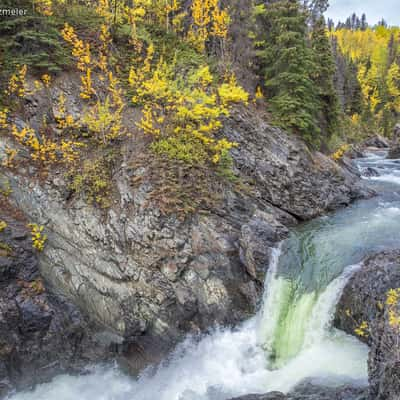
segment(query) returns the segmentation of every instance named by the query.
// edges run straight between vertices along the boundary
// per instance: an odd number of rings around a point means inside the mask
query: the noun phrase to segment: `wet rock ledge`
[[[367,391],[365,388],[349,387],[345,386],[337,388],[332,388],[315,385],[311,383],[307,382],[302,384],[301,384],[295,388],[289,393],[285,395],[285,394],[278,392],[272,392],[265,394],[253,394],[235,398],[230,400],[367,400]]]

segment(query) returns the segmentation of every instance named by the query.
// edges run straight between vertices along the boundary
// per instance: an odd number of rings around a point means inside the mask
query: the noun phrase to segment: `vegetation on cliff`
[[[109,206],[113,190],[110,181],[122,158],[122,147],[128,143],[145,142],[143,162],[157,169],[171,170],[169,197],[189,177],[208,190],[216,180],[235,181],[230,153],[238,145],[222,134],[225,121],[239,104],[267,117],[272,123],[302,137],[312,148],[332,152],[337,161],[345,143],[361,138],[374,130],[388,135],[400,112],[399,96],[400,92],[399,29],[384,26],[369,27],[365,18],[333,27],[331,22],[326,25],[323,15],[328,1],[320,0],[304,4],[296,0],[226,2],[215,0],[185,2],[176,0],[142,0],[131,3],[120,0],[93,0],[89,4],[74,0],[38,0],[33,3],[23,0],[20,5],[30,11],[26,15],[1,19],[0,130],[8,138],[1,163],[4,168],[15,168],[26,160],[25,154],[29,155],[29,161],[46,175],[54,167],[63,169],[69,182],[69,190],[104,208]],[[250,39],[254,57],[245,64],[233,59],[234,37]],[[40,121],[32,125],[25,116],[36,95],[47,103],[47,110]],[[55,84],[61,73],[73,81],[79,79],[80,91],[66,96]],[[192,210],[193,193],[185,192],[178,208]],[[236,72],[253,78],[238,80]],[[238,15],[237,7],[243,7],[242,15]],[[240,23],[245,16],[247,24]]]
[[[165,159],[165,164],[182,163],[191,168],[206,168],[218,176],[231,177],[229,150],[237,145],[220,135],[223,119],[229,117],[231,107],[237,103],[248,104],[249,94],[238,84],[230,65],[214,61],[210,56],[218,54],[223,58],[230,19],[227,10],[216,1],[199,2],[195,0],[187,6],[175,0],[170,2],[146,0],[129,5],[123,2],[96,1],[81,15],[84,5],[78,2],[37,1],[31,16],[0,22],[0,29],[9,43],[19,40],[28,47],[27,40],[21,37],[29,32],[31,24],[40,25],[47,44],[40,44],[43,58],[40,62],[31,58],[32,47],[17,50],[17,56],[13,57],[14,48],[4,44],[2,63],[4,76],[0,127],[18,146],[7,144],[6,156],[2,161],[3,167],[12,168],[16,166],[20,149],[25,148],[34,164],[46,173],[52,165],[66,166],[73,191],[83,193],[86,199],[103,207],[108,207],[110,191],[109,182],[123,142],[143,135],[149,138],[149,159]],[[54,48],[61,49],[63,57],[56,57],[65,72],[77,71],[80,76],[80,94],[74,101],[81,103],[81,111],[75,114],[69,110],[63,92],[56,99],[51,89],[53,80],[61,69],[53,62]],[[15,118],[33,95],[38,94],[48,100],[50,112],[37,127],[15,124]],[[130,108],[140,111],[139,118],[124,119]],[[33,82],[31,76],[39,77]]]

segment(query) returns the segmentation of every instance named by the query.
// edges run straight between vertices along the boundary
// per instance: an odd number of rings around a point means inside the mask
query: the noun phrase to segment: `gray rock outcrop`
[[[360,183],[356,174],[348,168],[342,168],[328,157],[320,153],[311,153],[305,144],[296,136],[288,135],[280,129],[271,127],[261,116],[247,110],[234,113],[230,119],[226,121],[224,129],[227,137],[240,145],[232,151],[236,167],[242,176],[248,177],[254,181],[258,196],[278,208],[287,212],[300,220],[307,220],[322,214],[328,210],[332,210],[348,204],[354,200],[369,194]]]
[[[43,183],[34,179],[36,172],[8,175],[12,190],[11,199],[19,209],[24,210],[31,220],[45,226],[49,237],[46,248],[40,259],[41,271],[46,279],[71,299],[96,321],[113,330],[127,340],[140,341],[144,336],[157,338],[157,342],[172,343],[188,332],[202,331],[216,324],[228,325],[236,323],[254,313],[260,296],[271,249],[285,234],[288,226],[344,205],[365,194],[356,176],[342,168],[321,154],[311,154],[300,141],[244,112],[238,113],[226,125],[232,139],[239,143],[240,148],[233,154],[238,173],[254,181],[254,194],[245,195],[226,190],[219,210],[195,215],[182,221],[174,215],[165,217],[155,208],[146,207],[151,182],[144,182],[134,191],[130,185],[130,177],[135,174],[128,159],[114,178],[119,192],[106,215],[79,200],[66,203],[64,199],[65,182],[59,174]]]
[[[370,400],[398,400],[400,391],[400,358],[399,353],[400,327],[390,322],[390,314],[387,304],[387,297],[389,289],[396,289],[400,287],[400,251],[386,251],[373,256],[364,261],[360,270],[355,273],[346,286],[338,305],[335,322],[337,327],[351,334],[355,335],[355,330],[364,320],[368,325],[365,335],[359,337],[371,346],[368,364],[370,385]],[[396,315],[400,310],[394,310]]]
[[[24,221],[10,217],[10,211],[4,216],[6,210],[2,202],[0,215],[8,224],[6,228],[0,232],[0,398],[13,388],[25,389],[61,373],[82,371],[89,363],[101,361],[106,358],[109,351],[106,343],[95,339],[96,328],[71,302],[48,287],[39,273],[37,256],[32,248],[31,238]]]
[[[272,392],[265,394],[256,394],[239,397],[230,400],[367,400],[367,389],[360,387],[345,386],[334,388],[315,385],[308,382],[306,382],[299,385],[286,395],[279,392]]]
[[[382,149],[386,149],[390,147],[390,143],[389,140],[382,136],[378,134],[372,137],[371,137],[364,141],[363,146],[366,147],[370,147]]]
[[[400,157],[400,124],[396,124],[396,125],[393,132],[392,144],[387,157],[390,159],[399,159]]]

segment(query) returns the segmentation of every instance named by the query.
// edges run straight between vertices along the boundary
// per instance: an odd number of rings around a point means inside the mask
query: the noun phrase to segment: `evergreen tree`
[[[368,24],[367,22],[366,15],[367,14],[363,13],[361,19],[361,30],[364,31],[368,28]]]
[[[297,0],[279,0],[268,5],[258,7],[258,15],[261,22],[263,35],[257,43],[262,43],[259,53],[261,65],[265,78],[265,85],[270,108],[276,124],[302,136],[310,143],[319,144],[320,131],[316,123],[319,107],[315,86],[310,75],[314,69],[312,51],[307,45],[307,15],[303,13]]]
[[[334,134],[337,129],[339,120],[339,105],[337,93],[334,84],[334,77],[336,69],[335,63],[333,57],[331,44],[327,35],[325,21],[323,15],[315,21],[311,36],[312,40],[312,47],[314,54],[314,70],[313,79],[316,85],[320,106],[321,113],[319,117],[320,125],[328,137]]]
[[[358,69],[356,64],[350,59],[346,59],[345,79],[344,86],[344,93],[345,97],[344,110],[348,115],[359,114],[363,111],[363,103],[362,92],[360,84],[358,78]]]
[[[344,55],[338,45],[337,38],[333,36],[332,39],[333,55],[336,65],[336,69],[334,79],[334,84],[339,101],[341,112],[348,114],[346,115],[360,114],[362,111],[362,102],[363,104],[361,89],[357,76],[358,72],[357,66],[355,64],[352,60]]]
[[[383,17],[377,24],[379,26],[385,27],[386,28],[388,26],[386,21]]]
[[[327,25],[329,32],[332,32],[334,29],[334,21],[332,19],[328,18]]]
[[[328,0],[312,0],[308,6],[308,7],[310,11],[312,22],[314,22],[318,20],[327,10],[329,6],[329,4]]]

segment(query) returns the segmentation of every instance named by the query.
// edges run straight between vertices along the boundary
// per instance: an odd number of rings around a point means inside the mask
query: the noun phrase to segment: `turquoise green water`
[[[370,182],[380,195],[375,198],[358,202],[347,208],[307,223],[293,230],[289,238],[283,243],[279,260],[274,276],[270,281],[265,300],[268,310],[264,311],[264,327],[262,340],[270,361],[275,368],[281,367],[307,346],[307,340],[312,334],[311,325],[315,323],[315,319],[323,320],[326,316],[316,314],[316,307],[323,294],[327,291],[334,280],[342,275],[345,268],[358,263],[366,256],[374,252],[389,248],[398,248],[400,244],[400,201],[398,180],[400,176],[397,172],[400,164],[384,161],[379,157],[360,161],[361,166],[378,166],[383,176]],[[339,293],[331,293],[331,297],[325,301],[332,302],[331,319]]]

